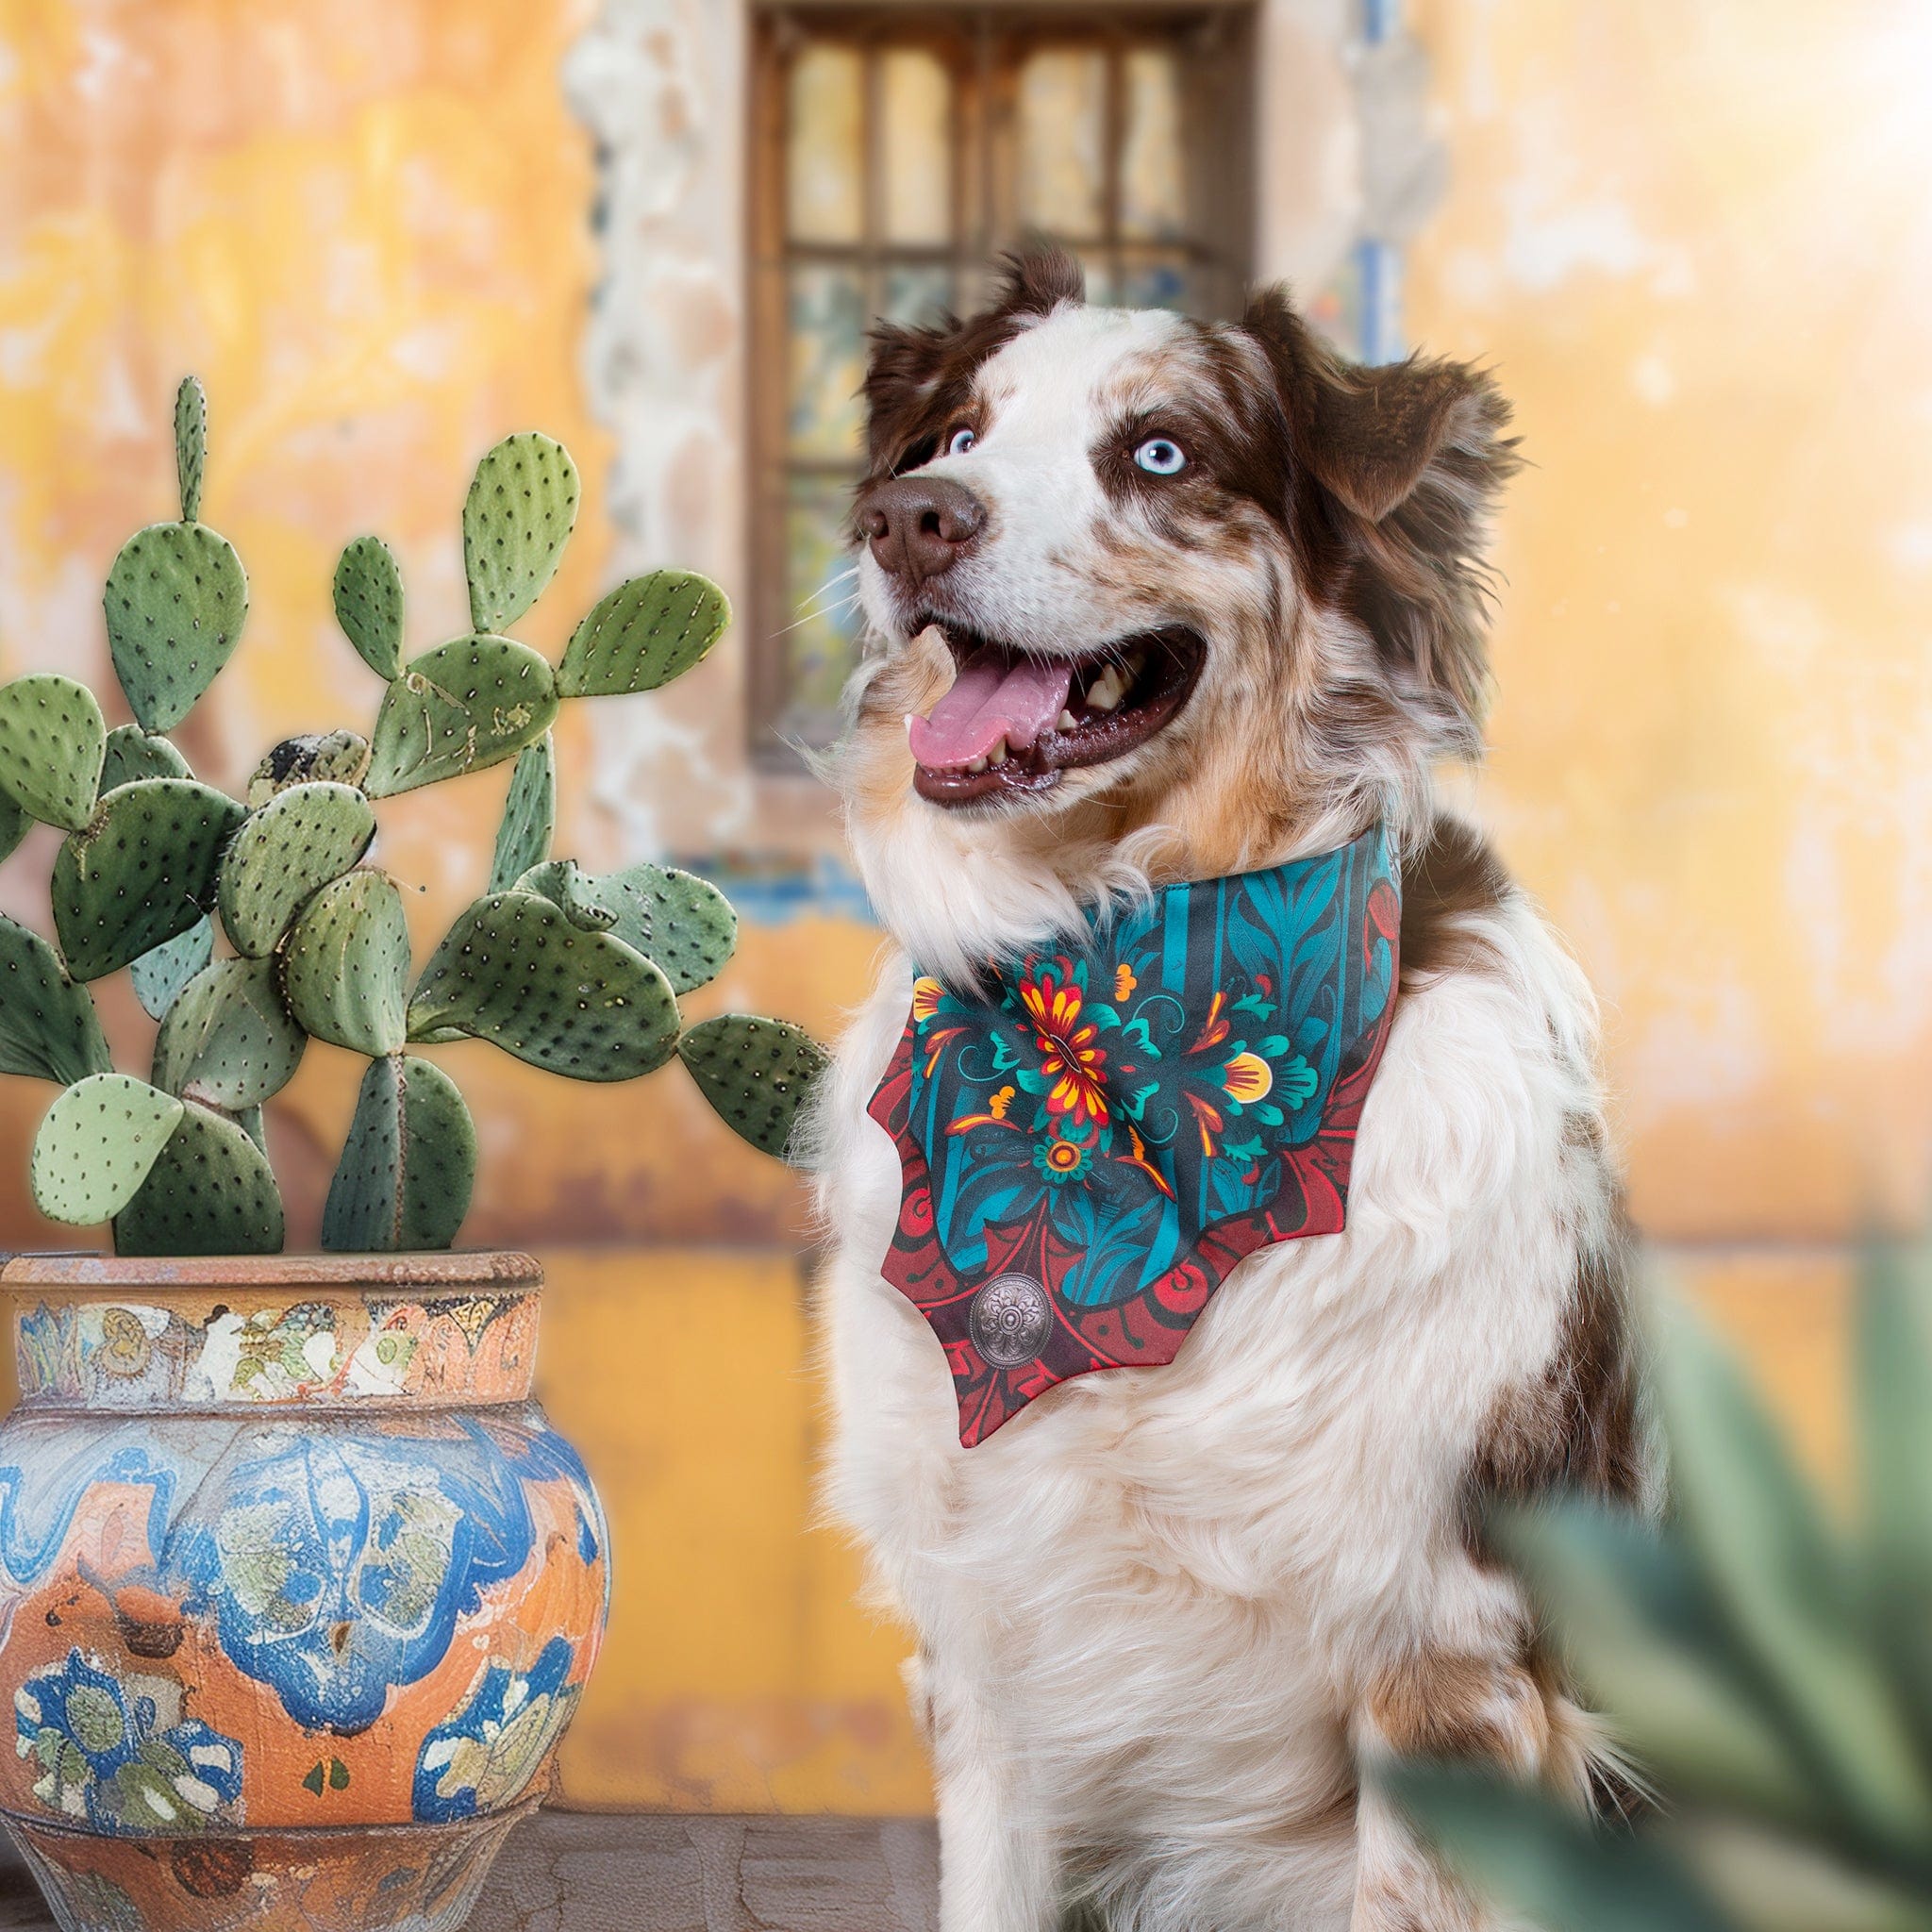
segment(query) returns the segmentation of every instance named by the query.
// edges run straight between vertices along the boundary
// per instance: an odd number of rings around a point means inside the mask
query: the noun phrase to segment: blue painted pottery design
[[[526,1674],[502,1664],[487,1664],[468,1703],[449,1723],[428,1733],[418,1761],[413,1787],[413,1809],[419,1819],[441,1823],[496,1810],[516,1801],[570,1722],[579,1694],[567,1681],[572,1662],[570,1645],[558,1638],[547,1645]]]
[[[32,1789],[48,1809],[112,1834],[186,1833],[234,1821],[242,1789],[242,1745],[201,1722],[181,1717],[182,1687],[163,1675],[142,1674],[123,1678],[89,1663],[75,1647],[63,1664],[32,1674],[14,1694],[17,1752],[38,1771]]]
[[[192,1616],[213,1608],[223,1649],[248,1675],[273,1687],[286,1712],[303,1725],[349,1735],[375,1722],[392,1689],[418,1681],[446,1655],[459,1618],[478,1611],[486,1590],[518,1574],[529,1561],[536,1535],[525,1484],[561,1476],[587,1492],[589,1480],[574,1452],[552,1431],[501,1439],[464,1417],[449,1436],[412,1441],[404,1437],[274,1432],[268,1448],[224,1471],[217,1494],[201,1499],[202,1519],[170,1542],[164,1570],[184,1582],[183,1608]],[[595,1551],[596,1535],[580,1510],[578,1538]]]
[[[598,1651],[608,1609],[607,1527],[582,1462],[528,1397],[540,1279],[521,1256],[121,1261],[70,1256],[6,1264],[24,1397],[0,1424],[0,1692],[14,1707],[16,1751],[0,1754],[0,1812],[80,1927],[159,1924],[456,1927],[502,1831],[539,1790]]]

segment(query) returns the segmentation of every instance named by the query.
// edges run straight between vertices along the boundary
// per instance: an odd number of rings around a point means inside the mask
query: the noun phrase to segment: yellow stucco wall
[[[1820,1457],[1833,1456],[1843,1273],[1828,1254],[1871,1193],[1901,1212],[1918,1202],[1932,1129],[1932,659],[1924,610],[1932,567],[1928,389],[1913,356],[1930,293],[1914,80],[1930,50],[1906,10],[1871,0],[1552,6],[1545,0],[1418,0],[1451,188],[1409,260],[1409,324],[1432,348],[1494,358],[1532,458],[1505,521],[1494,758],[1477,793],[1512,859],[1554,909],[1602,987],[1638,1213],[1653,1232],[1703,1245],[1692,1285],[1747,1341]],[[376,528],[403,558],[419,645],[462,627],[457,505],[474,456],[505,428],[537,425],[568,441],[585,472],[587,509],[561,579],[524,629],[551,649],[604,581],[617,538],[602,510],[612,451],[588,406],[579,363],[596,258],[591,156],[557,77],[588,0],[0,1],[0,674],[59,667],[102,681],[99,582],[121,538],[168,508],[165,402],[183,368],[207,377],[215,419],[206,517],[237,541],[253,577],[249,636],[187,734],[199,767],[232,783],[273,737],[372,715],[377,691],[327,617],[327,575],[344,539]],[[672,1072],[642,1089],[576,1089],[471,1046],[447,1055],[477,1114],[486,1151],[472,1240],[533,1244],[553,1266],[544,1388],[610,1499],[620,1564],[614,1640],[565,1761],[566,1793],[579,1803],[895,1810],[925,1802],[924,1774],[897,1692],[898,1642],[850,1607],[851,1559],[806,1520],[814,1406],[793,1241],[805,1226],[791,1181],[738,1151]],[[741,960],[692,1009],[764,1005],[827,1029],[864,978],[873,935],[824,918],[748,932]],[[478,883],[503,772],[385,805],[385,862],[424,890],[411,915],[425,944]],[[311,1230],[359,1066],[319,1046],[271,1116],[298,1241]],[[25,1147],[46,1091],[0,1085],[0,1244],[66,1243],[24,1201]],[[563,846],[610,856],[584,719],[566,714]],[[44,924],[43,871],[26,855],[0,874],[0,908]],[[124,1002],[108,1017],[136,1064],[143,1027]]]

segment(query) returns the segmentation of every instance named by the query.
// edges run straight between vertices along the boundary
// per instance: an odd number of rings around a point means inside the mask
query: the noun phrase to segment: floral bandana
[[[1388,1032],[1398,969],[1399,887],[1385,835],[1378,827],[1337,850],[1262,872],[1165,888],[1146,908],[990,971],[970,997],[918,976],[906,1034],[868,1110],[897,1141],[904,1175],[899,1222],[882,1271],[923,1314],[944,1346],[959,1406],[961,1443],[975,1445],[1047,1388],[1092,1370],[1171,1362],[1214,1291],[1242,1257],[1271,1242],[1341,1231],[1357,1121]]]

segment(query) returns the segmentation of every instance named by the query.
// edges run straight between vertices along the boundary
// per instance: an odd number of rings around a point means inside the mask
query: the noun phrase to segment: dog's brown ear
[[[1250,303],[1242,325],[1270,351],[1294,435],[1296,458],[1349,510],[1378,524],[1409,498],[1452,441],[1507,451],[1496,440],[1508,413],[1487,375],[1466,365],[1412,358],[1405,362],[1369,367],[1345,364],[1295,313],[1285,288],[1262,290]]]
[[[1519,466],[1515,441],[1506,436],[1509,408],[1487,374],[1465,365],[1415,359],[1378,368],[1348,365],[1312,333],[1278,287],[1252,300],[1242,325],[1269,360],[1289,435],[1293,474],[1291,517],[1316,592],[1330,596],[1368,631],[1385,662],[1423,679],[1451,703],[1472,743],[1486,696],[1487,576],[1483,562],[1491,519],[1503,485]]]
[[[1077,305],[1085,301],[1084,271],[1076,258],[1057,244],[1038,242],[999,257],[991,311],[1010,316],[1044,315],[1064,305]]]
[[[964,322],[949,314],[929,327],[881,323],[872,331],[870,358],[862,391],[868,417],[868,444],[873,478],[929,458],[929,447],[965,404],[974,373],[984,360],[1030,322],[1084,298],[1084,276],[1077,260],[1058,248],[1041,245],[1005,255],[997,263],[989,305]]]

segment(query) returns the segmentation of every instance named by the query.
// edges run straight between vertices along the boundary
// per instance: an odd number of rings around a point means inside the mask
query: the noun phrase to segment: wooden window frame
[[[751,22],[747,249],[751,330],[746,419],[750,428],[747,552],[754,632],[747,682],[749,754],[756,770],[793,775],[802,768],[797,749],[780,734],[790,682],[781,637],[796,614],[787,609],[786,495],[794,476],[854,476],[851,462],[799,458],[787,445],[790,385],[788,279],[792,268],[814,263],[856,267],[863,277],[869,313],[877,313],[883,277],[894,267],[941,267],[953,273],[956,307],[965,313],[977,302],[991,255],[1018,240],[1012,136],[1020,63],[1040,45],[1087,44],[1109,51],[1103,233],[1080,251],[1102,258],[1116,277],[1134,262],[1187,257],[1199,284],[1198,311],[1221,316],[1236,312],[1251,274],[1254,219],[1253,125],[1258,0],[987,0],[980,5],[844,4],[844,0],[755,0]],[[954,70],[953,241],[942,247],[882,242],[878,63],[865,66],[863,230],[858,245],[793,242],[787,233],[787,80],[791,54],[815,37],[876,51],[924,46]],[[1120,235],[1119,181],[1124,123],[1121,54],[1156,41],[1185,51],[1194,125],[1210,127],[1224,166],[1200,168],[1193,181],[1234,184],[1191,210],[1184,240],[1131,242]]]

